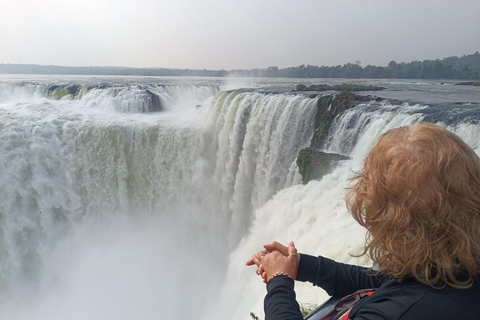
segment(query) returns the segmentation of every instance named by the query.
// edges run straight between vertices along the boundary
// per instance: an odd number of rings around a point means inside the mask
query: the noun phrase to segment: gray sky
[[[22,63],[79,66],[112,66],[208,69],[247,69],[274,66],[281,68],[305,64],[329,66],[361,61],[363,65],[385,65],[391,60],[401,62],[459,56],[480,51],[480,0],[229,0],[0,0],[0,63]]]

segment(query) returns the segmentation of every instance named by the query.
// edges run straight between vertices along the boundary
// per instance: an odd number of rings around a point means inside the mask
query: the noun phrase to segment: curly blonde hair
[[[349,191],[346,198],[348,208],[355,220],[367,229],[366,241],[363,254],[368,254],[378,266],[380,272],[400,279],[412,276],[422,283],[439,288],[449,285],[458,288],[467,288],[471,286],[476,275],[480,274],[480,159],[472,149],[456,135],[434,124],[423,122],[411,126],[394,129],[384,134],[365,160],[362,172],[352,179],[357,182]]]

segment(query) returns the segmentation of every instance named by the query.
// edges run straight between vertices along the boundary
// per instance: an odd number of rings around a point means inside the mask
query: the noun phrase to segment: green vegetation
[[[329,173],[333,168],[338,161],[349,159],[348,157],[343,155],[332,153],[327,153],[323,152],[310,148],[306,148],[299,151],[297,158],[297,165],[302,176],[302,180],[303,184],[307,184],[310,180],[320,180],[324,175]]]
[[[318,307],[318,305],[317,304],[313,304],[310,303],[306,304],[300,304],[300,310],[302,314],[303,317],[305,317]],[[254,320],[260,320],[260,319],[254,312],[250,312],[250,317]]]
[[[54,84],[55,85],[50,85],[47,90],[48,95],[54,99],[59,100],[69,95],[73,97],[81,90],[81,86],[80,85],[72,84],[65,86],[56,85]]]
[[[215,77],[224,77],[229,76],[228,72],[224,70],[213,70],[183,69],[159,68],[143,68],[121,67],[109,67],[89,66],[85,67],[77,66],[40,65],[32,64],[14,64],[0,63],[0,74],[48,74],[71,75],[103,75],[126,76],[192,76]]]
[[[304,150],[300,151],[296,162],[299,169],[300,173],[302,176],[302,180],[304,184],[308,183],[308,181],[312,180],[310,166],[312,159],[311,155],[305,152],[301,152]]]
[[[306,304],[300,304],[300,310],[303,316],[304,317],[305,317],[317,308],[318,306],[317,304],[313,304],[310,303]]]
[[[344,92],[365,91],[376,91],[385,89],[384,87],[380,87],[371,85],[367,85],[351,84],[343,83],[339,85],[335,85],[331,86],[326,84],[312,85],[308,87],[302,84],[296,85],[296,91],[340,91]]]
[[[453,79],[480,80],[480,54],[478,51],[473,54],[460,57],[454,56],[442,59],[418,61],[414,61],[407,63],[404,62],[398,63],[392,60],[385,66],[376,66],[368,65],[364,67],[359,64],[348,63],[343,65],[331,66],[324,66],[304,65],[282,69],[275,67],[270,67],[266,69],[252,71],[238,72],[238,75],[249,76],[260,73],[265,77],[283,77],[306,78],[376,78],[399,79]]]
[[[60,100],[64,97],[70,94],[69,90],[64,88],[65,89],[55,89],[51,91],[49,91],[49,94],[53,99]]]
[[[336,162],[348,159],[348,157],[338,154],[327,153],[318,151],[323,149],[332,123],[337,116],[346,110],[354,107],[360,103],[371,100],[371,96],[356,95],[347,90],[344,90],[335,95],[325,95],[318,97],[317,106],[317,111],[314,122],[314,133],[309,147],[303,149],[299,151],[296,162],[304,184],[308,183],[311,179],[320,179],[332,169]]]
[[[336,95],[334,99],[331,95],[322,96],[318,99],[317,106],[317,112],[315,116],[314,129],[316,129],[312,138],[311,145],[317,148],[322,148],[323,146],[324,140],[327,136],[332,122],[337,115],[348,107],[348,101],[353,101],[358,97],[353,94],[342,91],[341,93]],[[304,162],[299,163],[297,158],[297,164],[301,169],[301,165],[305,166]],[[311,177],[306,177],[303,181],[308,181]]]
[[[377,66],[369,65],[362,67],[360,62],[334,66],[301,65],[297,67],[291,67],[280,69],[276,66],[272,66],[265,69],[235,70],[228,71],[224,70],[153,68],[107,67],[75,67],[48,65],[18,64],[0,64],[0,73],[11,74],[65,74],[88,75],[123,75],[146,76],[170,76],[237,77],[269,77],[292,78],[355,78],[420,79],[447,79],[480,80],[480,54],[478,51],[473,54],[458,57],[454,56],[442,59],[406,62],[398,63],[392,60],[386,66]]]

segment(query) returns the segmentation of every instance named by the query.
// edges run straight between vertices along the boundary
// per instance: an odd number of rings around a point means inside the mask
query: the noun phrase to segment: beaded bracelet
[[[292,276],[291,277],[288,273],[282,272],[278,272],[274,274],[273,274],[268,280],[267,282],[271,280],[272,278],[283,275],[288,277],[292,279],[293,279]]]

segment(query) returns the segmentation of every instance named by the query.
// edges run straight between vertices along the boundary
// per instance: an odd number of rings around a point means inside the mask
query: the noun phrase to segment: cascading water
[[[299,96],[241,92],[212,92],[205,102],[205,88],[201,88],[199,96],[191,93],[197,88],[188,87],[183,95],[179,87],[163,90],[171,103],[165,112],[148,113],[130,106],[139,105],[145,91],[158,92],[158,87],[142,89],[136,84],[121,86],[99,86],[66,94],[67,85],[57,85],[50,92],[47,85],[22,84],[2,95],[0,184],[2,222],[0,268],[5,305],[0,310],[1,318],[32,319],[38,313],[50,318],[130,319],[136,314],[144,314],[143,319],[174,316],[179,312],[192,315],[202,313],[208,299],[213,299],[222,282],[229,253],[245,234],[253,218],[252,213],[275,193],[295,180],[287,176],[299,150],[306,146],[313,131],[310,121],[315,113],[315,100]],[[72,309],[83,309],[78,315],[70,315]],[[55,89],[64,93],[62,97],[55,96]],[[186,101],[190,101],[188,117],[186,111]],[[53,308],[51,301],[62,307]],[[117,304],[112,310],[108,303]]]
[[[236,245],[250,224],[253,211],[258,208],[279,190],[294,182],[287,179],[291,165],[296,159],[296,155],[300,149],[306,146],[313,132],[311,120],[315,112],[315,100],[299,96],[275,95],[268,95],[257,93],[224,92],[216,96],[204,115],[206,119],[204,140],[209,142],[204,151],[204,158],[211,157],[212,167],[205,176],[213,176],[212,186],[220,187],[221,193],[212,198],[214,202],[219,202],[219,212],[230,212],[228,224],[222,224],[223,228],[227,227],[230,235],[227,240],[228,249],[233,249],[232,245]]]
[[[323,177],[321,181],[311,181],[306,185],[293,185],[278,192],[257,211],[249,232],[230,256],[228,272],[221,293],[221,298],[203,319],[244,319],[250,310],[261,317],[263,313],[263,298],[265,294],[265,288],[261,280],[254,272],[254,267],[245,267],[245,262],[251,255],[262,249],[262,245],[274,240],[286,244],[293,240],[300,252],[326,256],[341,262],[367,266],[372,266],[367,256],[353,257],[362,252],[365,232],[350,216],[346,209],[344,196],[354,172],[361,169],[363,160],[382,134],[394,128],[411,124],[428,119],[454,132],[471,146],[478,146],[480,139],[480,132],[478,104],[466,104],[464,109],[454,111],[466,115],[449,124],[443,121],[451,118],[451,106],[444,112],[439,110],[442,106],[432,108],[426,105],[407,103],[378,102],[373,101],[362,104],[341,114],[332,124],[324,151],[351,156],[351,160],[342,161],[331,173]],[[296,282],[297,301],[306,305],[316,305],[329,298],[324,291],[309,284]]]
[[[364,157],[381,134],[392,128],[433,117],[426,105],[371,102],[357,106],[338,117],[332,125],[324,151],[349,155],[351,160],[340,162],[337,168],[321,180],[302,185],[295,162],[299,150],[309,145],[312,134],[317,98],[299,94],[253,90],[222,91],[224,84],[208,80],[197,83],[140,81],[129,79],[85,79],[66,81],[53,80],[47,81],[0,81],[0,235],[0,319],[160,319],[184,317],[199,319],[246,319],[251,310],[261,316],[264,286],[251,268],[245,267],[245,261],[265,243],[274,240],[286,243],[294,239],[299,251],[325,255],[342,261],[369,265],[368,259],[349,256],[361,251],[364,232],[347,214],[343,198],[352,170],[358,170]],[[475,122],[460,120],[448,127],[471,144],[479,142],[480,128]],[[326,297],[321,290],[297,284],[298,300],[303,303],[320,302]],[[151,112],[154,105],[161,105],[161,112]]]

